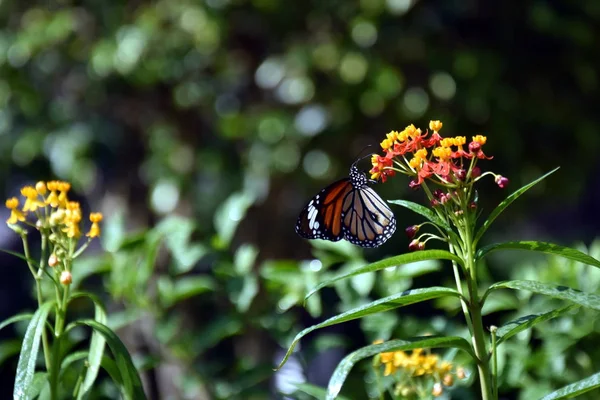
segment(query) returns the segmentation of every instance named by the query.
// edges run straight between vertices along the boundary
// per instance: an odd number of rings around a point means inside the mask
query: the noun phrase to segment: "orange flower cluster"
[[[402,132],[392,131],[386,135],[386,139],[380,143],[385,155],[373,155],[371,160],[373,166],[370,171],[372,179],[380,179],[384,182],[398,171],[417,177],[411,182],[410,187],[417,187],[426,179],[436,178],[441,184],[452,184],[470,177],[471,170],[464,170],[464,160],[479,159],[492,159],[485,155],[482,149],[487,140],[485,136],[479,135],[474,136],[465,149],[464,147],[467,143],[466,137],[460,136],[449,138],[442,138],[439,133],[443,125],[440,121],[430,121],[429,126],[432,133],[424,133],[412,124],[406,127]]]
[[[40,182],[34,186],[26,186],[21,189],[21,193],[25,200],[22,208],[19,208],[20,200],[16,197],[8,198],[5,203],[6,207],[12,211],[7,223],[11,225],[23,222],[33,225],[27,222],[27,216],[32,213],[37,217],[36,228],[46,227],[56,234],[63,234],[70,238],[79,238],[81,234],[80,228],[82,215],[79,203],[68,199],[68,192],[71,187],[70,183],[61,181]],[[92,213],[89,217],[92,224],[87,236],[91,239],[100,236],[100,228],[98,224],[102,219],[102,213]]]

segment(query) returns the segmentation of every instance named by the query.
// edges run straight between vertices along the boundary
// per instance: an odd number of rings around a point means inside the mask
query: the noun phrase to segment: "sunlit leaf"
[[[426,250],[408,253],[407,253],[382,260],[345,272],[329,280],[322,282],[309,292],[305,297],[305,301],[312,295],[324,287],[329,286],[338,281],[344,279],[369,272],[376,271],[387,268],[425,260],[444,259],[454,261],[458,263],[462,263],[461,259],[455,255],[447,251],[441,250]]]
[[[562,285],[542,283],[541,282],[525,280],[515,280],[500,282],[492,285],[484,295],[482,301],[493,291],[499,289],[511,289],[524,290],[539,294],[547,295],[547,296],[569,301],[579,305],[597,310],[600,310],[600,296],[595,294],[580,291]]]
[[[299,383],[295,385],[299,391],[308,394],[316,399],[320,400],[324,400],[327,396],[327,389],[323,388],[310,384],[306,383]],[[349,400],[346,396],[337,395],[336,400]]]
[[[496,333],[497,337],[497,345],[498,345],[524,330],[528,329],[538,324],[560,316],[570,311],[575,308],[580,307],[577,305],[571,305],[564,307],[540,314],[532,314],[517,318],[517,319],[509,322],[498,328]]]
[[[522,187],[511,194],[496,207],[490,214],[486,220],[476,233],[474,240],[474,245],[476,245],[483,235],[494,221],[508,206],[529,189],[559,169],[559,166],[553,170],[549,172],[528,184]]]
[[[356,363],[366,358],[372,357],[379,353],[404,350],[410,350],[418,348],[457,348],[463,350],[474,357],[470,344],[464,338],[458,337],[444,337],[428,336],[414,338],[407,340],[392,340],[379,344],[370,345],[362,348],[348,355],[338,364],[329,381],[326,399],[330,400],[336,399],[350,371]]]
[[[305,329],[296,335],[278,369],[282,367],[291,354],[294,348],[301,338],[313,331],[321,328],[360,318],[369,315],[432,299],[447,296],[451,296],[460,297],[460,295],[456,290],[443,287],[429,287],[431,288],[413,289],[386,297],[350,310],[328,319],[320,324],[314,325]]]
[[[554,400],[572,398],[584,393],[600,387],[600,373],[595,374],[574,383],[570,384],[547,395],[540,400]]]
[[[28,389],[32,383],[34,377],[36,362],[43,330],[48,316],[55,303],[54,301],[50,301],[41,305],[33,315],[27,329],[23,340],[17,368],[13,396],[14,399],[23,399],[27,398],[27,393]]]
[[[571,260],[594,266],[600,268],[600,261],[578,250],[571,248],[551,243],[536,241],[514,241],[510,242],[506,242],[488,245],[480,249],[477,253],[476,258],[481,259],[491,252],[501,250],[524,250],[538,252],[560,256]]]

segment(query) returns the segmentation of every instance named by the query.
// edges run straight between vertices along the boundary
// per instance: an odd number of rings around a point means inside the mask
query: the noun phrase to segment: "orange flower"
[[[25,221],[25,215],[22,211],[18,209],[19,201],[15,196],[11,198],[6,200],[5,204],[7,208],[11,210],[11,214],[9,218],[6,222],[9,224],[15,224],[19,221]]]
[[[100,213],[91,213],[89,217],[89,218],[92,223],[90,230],[86,235],[87,236],[91,238],[98,237],[100,236],[100,231],[99,222],[101,222],[104,216]]]

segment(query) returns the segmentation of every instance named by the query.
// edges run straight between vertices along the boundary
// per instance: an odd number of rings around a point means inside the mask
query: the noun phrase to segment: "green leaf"
[[[208,251],[207,247],[198,243],[190,243],[192,235],[196,227],[195,223],[188,219],[178,216],[169,216],[158,224],[155,231],[161,234],[164,238],[168,249],[176,261],[176,273],[184,273],[190,271],[202,257],[204,257]]]
[[[474,247],[493,222],[508,206],[529,189],[553,173],[559,169],[559,166],[553,170],[547,173],[539,178],[524,186],[517,190],[511,194],[494,209],[490,214],[486,220],[478,231],[475,237],[473,243]]]
[[[366,358],[372,357],[383,352],[387,352],[405,350],[410,350],[418,348],[457,348],[463,350],[475,358],[470,345],[464,338],[458,337],[444,337],[429,336],[413,338],[408,340],[393,340],[379,344],[370,345],[362,348],[348,355],[338,364],[329,381],[327,395],[326,399],[336,399],[350,371],[356,363]]]
[[[560,285],[543,283],[534,281],[524,280],[516,280],[512,281],[506,281],[497,283],[491,286],[483,296],[482,301],[494,290],[507,288],[511,289],[524,290],[539,294],[547,295],[547,296],[569,301],[582,306],[596,310],[600,310],[600,296],[595,294],[584,292]]]
[[[498,345],[524,330],[532,327],[537,324],[556,318],[570,311],[575,308],[580,307],[577,305],[570,305],[565,307],[560,308],[541,314],[532,314],[521,317],[507,323],[500,327],[496,332],[497,340],[497,345]]]
[[[453,296],[460,297],[460,295],[456,290],[443,287],[429,287],[431,288],[413,289],[392,295],[350,310],[328,319],[322,323],[306,328],[296,335],[289,348],[284,358],[278,367],[278,369],[282,367],[291,354],[294,348],[301,338],[314,330],[367,316],[373,314],[432,299],[447,296]]]
[[[299,391],[310,395],[319,400],[324,400],[327,395],[327,390],[323,388],[310,384],[304,383],[300,383],[295,385]],[[338,395],[335,400],[349,400],[347,397]]]
[[[425,260],[442,259],[452,260],[462,265],[462,260],[454,254],[444,250],[425,250],[421,251],[408,253],[378,261],[339,275],[318,285],[305,296],[305,301],[316,292],[324,287],[329,286],[338,281],[344,279],[358,275],[391,267]]]
[[[3,252],[14,256],[21,259],[22,260],[31,264],[37,268],[39,268],[39,263],[35,260],[27,257],[20,253],[16,252],[10,250],[0,249],[0,252]]]
[[[0,344],[0,365],[4,364],[4,361],[10,358],[15,355],[19,354],[21,347],[21,340],[15,339],[13,340],[3,340]]]
[[[208,276],[183,276],[172,281],[168,276],[161,276],[158,280],[158,289],[160,298],[165,307],[169,307],[181,301],[203,293],[215,290],[216,285],[213,279]]]
[[[123,394],[126,399],[144,399],[146,398],[138,372],[133,363],[130,355],[127,349],[116,334],[109,328],[105,325],[94,320],[81,320],[74,322],[74,325],[80,325],[89,326],[102,335],[108,344],[113,355],[122,380],[122,388]]]
[[[481,259],[491,252],[499,250],[524,250],[556,255],[575,261],[594,266],[600,268],[600,261],[578,250],[571,248],[551,243],[536,241],[514,241],[489,245],[482,248],[477,252],[476,258]]]
[[[23,399],[27,398],[27,392],[32,383],[34,376],[37,357],[42,334],[46,320],[51,310],[55,303],[54,301],[48,301],[40,306],[32,317],[27,329],[23,340],[16,373],[15,384],[13,394],[13,399]]]
[[[574,383],[570,384],[547,395],[540,400],[552,400],[572,398],[581,394],[600,387],[600,373],[595,374]]]
[[[450,226],[433,212],[431,209],[424,206],[420,204],[404,200],[390,200],[389,203],[399,205],[419,214],[427,219],[431,222],[438,226],[442,227],[449,231]]]
[[[77,399],[85,398],[90,392],[97,377],[104,352],[106,342],[103,336],[98,331],[94,330],[91,337],[89,350],[87,371],[79,391]],[[94,320],[100,324],[106,324],[107,317],[103,305],[98,297],[90,293],[79,292],[73,295],[71,299],[82,297],[89,298],[94,303],[95,315]]]
[[[29,313],[22,313],[8,318],[0,323],[0,330],[13,323],[30,319],[32,318],[33,314]]]
[[[250,206],[254,203],[254,197],[247,193],[239,192],[233,194],[223,202],[221,206],[214,214],[214,225],[221,243],[225,247],[229,246],[239,223],[241,222]]]
[[[33,399],[37,397],[43,389],[44,385],[48,383],[48,376],[47,372],[36,372],[34,375],[33,380],[30,386],[27,390],[27,399]]]

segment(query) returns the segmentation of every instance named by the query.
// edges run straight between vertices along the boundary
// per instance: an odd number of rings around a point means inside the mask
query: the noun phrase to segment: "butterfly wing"
[[[332,241],[338,241],[344,237],[342,225],[342,210],[345,197],[352,189],[352,185],[349,179],[347,178],[335,182],[325,188],[315,196],[301,212],[298,218],[295,229],[297,234],[304,238],[311,239],[322,239]]]
[[[365,185],[351,190],[345,198],[343,203],[342,216],[342,229],[344,238],[354,244],[364,247],[378,247],[387,241],[395,231],[396,227],[396,221],[392,211],[389,207],[373,189]]]

